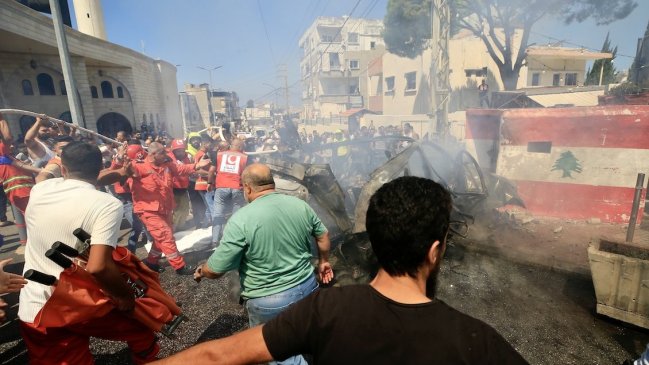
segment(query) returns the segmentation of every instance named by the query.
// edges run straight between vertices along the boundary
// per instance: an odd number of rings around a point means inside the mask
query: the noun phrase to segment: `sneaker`
[[[8,221],[1,221],[0,223],[0,227],[5,227],[9,226],[14,225],[14,222],[10,221],[6,220]]]
[[[24,255],[25,253],[25,245],[20,245],[14,252],[15,255]]]
[[[160,273],[164,272],[164,268],[161,267],[157,264],[152,264],[148,262],[145,261],[144,264],[151,270],[155,272]]]
[[[191,265],[186,265],[179,269],[177,269],[175,270],[177,275],[193,275],[196,269],[196,267]]]

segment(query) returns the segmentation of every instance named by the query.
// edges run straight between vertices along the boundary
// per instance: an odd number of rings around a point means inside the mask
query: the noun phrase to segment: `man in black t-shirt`
[[[528,364],[490,325],[459,312],[434,297],[437,275],[445,249],[452,203],[450,195],[444,188],[431,180],[415,177],[401,177],[382,186],[371,198],[366,217],[366,226],[370,241],[381,268],[370,284],[327,289],[315,293],[292,306],[270,322],[227,338],[203,343],[159,362],[161,364],[185,364],[191,361],[214,361],[225,364],[257,363],[273,360],[282,360],[297,354],[310,354],[317,364]]]

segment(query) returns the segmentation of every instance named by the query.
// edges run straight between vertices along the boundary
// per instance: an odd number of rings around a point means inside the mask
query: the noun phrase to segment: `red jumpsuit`
[[[163,252],[174,269],[179,269],[185,266],[184,258],[178,251],[175,240],[173,236],[172,221],[174,205],[173,182],[174,176],[189,175],[195,171],[194,164],[177,164],[170,162],[157,166],[147,158],[145,162],[132,164],[134,171],[131,188],[134,207],[134,211],[146,227],[153,239],[153,244],[146,261],[150,264],[157,265]]]
[[[35,183],[32,175],[23,171],[12,165],[6,164],[0,164],[0,182],[2,182],[4,190],[10,202],[14,206],[24,215],[28,203],[31,190]],[[20,243],[24,245],[26,242],[26,229],[23,217],[16,217],[16,225],[19,231]],[[10,155],[9,148],[0,140],[0,155],[7,157]]]

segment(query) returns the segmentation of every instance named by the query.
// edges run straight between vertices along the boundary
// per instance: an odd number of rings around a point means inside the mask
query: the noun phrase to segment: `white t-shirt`
[[[31,269],[58,277],[63,270],[60,266],[45,257],[45,252],[58,240],[74,248],[77,238],[71,233],[78,228],[82,228],[92,236],[92,244],[101,244],[116,247],[123,210],[121,202],[109,194],[96,190],[93,185],[79,180],[58,178],[43,181],[32,188],[29,203],[26,210],[25,217],[28,238],[25,250],[25,259],[24,272]],[[53,292],[53,287],[31,281],[21,290],[18,315],[23,322],[32,323],[36,316]]]

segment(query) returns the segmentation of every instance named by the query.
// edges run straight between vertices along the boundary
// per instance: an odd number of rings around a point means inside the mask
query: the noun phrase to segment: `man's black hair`
[[[73,141],[64,147],[61,154],[62,165],[67,169],[69,176],[75,178],[88,181],[95,181],[97,178],[102,167],[102,154],[98,147],[85,142]]]
[[[366,227],[372,247],[381,267],[392,276],[399,276],[408,275],[415,278],[432,245],[436,240],[445,245],[445,238],[448,230],[450,214],[452,207],[452,198],[446,189],[432,180],[418,177],[401,177],[385,184],[371,197],[366,217]]]
[[[68,142],[68,143],[76,141],[74,139],[74,138],[68,135],[60,135],[62,136],[57,136],[52,139],[53,144],[55,144],[63,142]]]
[[[138,139],[132,138],[134,139],[129,139],[127,142],[128,145],[140,145],[141,143],[139,139]]]

